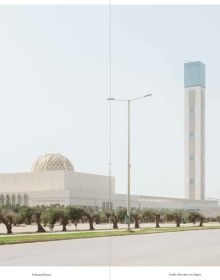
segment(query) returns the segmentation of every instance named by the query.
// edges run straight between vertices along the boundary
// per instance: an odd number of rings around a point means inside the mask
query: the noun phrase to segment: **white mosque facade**
[[[115,181],[114,177],[77,172],[75,171],[73,166],[67,158],[59,154],[46,154],[38,158],[33,165],[32,172],[8,174],[0,174],[0,205],[27,205],[31,206],[56,204],[65,205],[73,205],[79,207],[93,207],[99,209],[107,209],[111,208],[116,210],[121,207],[126,207],[127,203],[127,194],[117,194],[115,191]],[[152,208],[161,209],[176,209],[200,211],[208,216],[220,215],[220,208],[218,204],[218,200],[194,200],[177,198],[159,197],[136,195],[131,195],[131,207],[142,209]]]
[[[39,205],[48,205],[55,204],[84,206],[96,206],[100,207],[104,202],[108,202],[110,194],[114,193],[114,178],[108,178],[107,176],[76,172],[75,171],[70,161],[65,157],[59,154],[45,154],[37,159],[34,164],[31,172],[10,174],[0,174],[0,191],[1,203],[16,205],[17,204],[34,206]]]

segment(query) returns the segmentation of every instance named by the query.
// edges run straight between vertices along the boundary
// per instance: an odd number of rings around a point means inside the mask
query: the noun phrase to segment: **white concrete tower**
[[[184,66],[184,76],[185,98],[185,195],[187,199],[205,200],[205,65],[199,61],[195,62],[185,63]]]

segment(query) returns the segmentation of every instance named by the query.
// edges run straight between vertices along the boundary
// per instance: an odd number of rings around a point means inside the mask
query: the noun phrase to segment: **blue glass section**
[[[184,87],[189,87],[200,86],[205,88],[205,64],[199,61],[194,62],[184,63]]]

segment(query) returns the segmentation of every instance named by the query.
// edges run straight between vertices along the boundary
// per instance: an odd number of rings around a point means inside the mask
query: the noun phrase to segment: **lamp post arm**
[[[144,98],[152,96],[152,94],[146,94],[146,95],[135,98],[129,99],[121,99],[110,97],[106,99],[109,101],[120,101],[124,102],[127,101],[125,102],[139,100],[140,99],[144,99]]]
[[[141,99],[152,96],[152,94],[147,94],[143,96],[142,96],[135,98],[129,100],[132,101],[133,101]]]

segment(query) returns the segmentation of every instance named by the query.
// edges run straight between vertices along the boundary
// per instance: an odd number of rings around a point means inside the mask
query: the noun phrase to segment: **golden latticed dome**
[[[71,163],[67,158],[60,154],[53,154],[49,153],[44,155],[43,155],[38,158],[33,165],[32,170],[32,171],[36,172],[41,171],[55,171],[59,170],[68,171],[74,171],[73,165]]]

